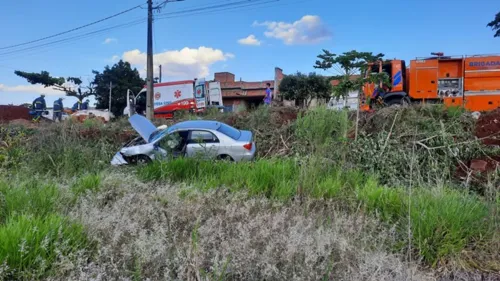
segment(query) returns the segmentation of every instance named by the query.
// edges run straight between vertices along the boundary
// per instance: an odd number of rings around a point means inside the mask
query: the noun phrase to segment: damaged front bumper
[[[117,152],[114,156],[111,161],[111,165],[116,166],[127,165],[128,163],[125,159],[121,153],[122,152]]]

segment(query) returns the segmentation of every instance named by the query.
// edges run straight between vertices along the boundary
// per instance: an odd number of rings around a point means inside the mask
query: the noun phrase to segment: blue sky
[[[336,53],[352,50],[382,52],[389,58],[410,59],[437,51],[450,55],[498,53],[500,49],[500,38],[493,38],[493,33],[486,25],[500,9],[500,0],[395,0],[375,1],[369,0],[347,1],[321,0],[281,0],[248,7],[211,13],[208,6],[235,2],[239,0],[187,0],[168,4],[156,17],[167,17],[166,13],[199,8],[206,8],[197,14],[155,20],[155,64],[162,63],[164,72],[163,81],[190,79],[203,76],[212,80],[214,72],[229,71],[246,81],[273,79],[274,66],[281,67],[285,73],[314,71],[313,64],[323,48]],[[57,96],[57,92],[30,85],[12,72],[16,69],[30,71],[48,70],[54,76],[80,76],[85,81],[90,78],[92,69],[100,71],[120,58],[128,60],[143,73],[144,69],[146,45],[146,22],[137,25],[114,29],[78,40],[42,47],[6,54],[9,50],[0,50],[0,104],[31,102],[42,91],[48,92],[47,101],[49,105]],[[84,1],[50,0],[38,1],[0,1],[1,35],[0,48],[50,35],[100,19],[140,4],[146,0],[88,0]],[[74,33],[76,35],[145,18],[147,10],[137,9],[123,15]],[[69,106],[77,99],[67,98],[64,105]]]

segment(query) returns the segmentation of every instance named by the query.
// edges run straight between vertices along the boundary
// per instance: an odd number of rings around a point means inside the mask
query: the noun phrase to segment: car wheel
[[[145,155],[138,155],[136,156],[128,157],[127,162],[134,165],[143,165],[147,164],[151,162],[151,158]]]
[[[234,160],[231,156],[227,155],[219,155],[217,158],[218,160],[230,162],[234,162]]]

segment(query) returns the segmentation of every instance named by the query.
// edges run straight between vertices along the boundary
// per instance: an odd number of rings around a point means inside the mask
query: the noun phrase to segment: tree
[[[372,52],[359,52],[354,50],[338,55],[332,53],[327,50],[323,50],[323,54],[318,55],[319,60],[316,61],[315,68],[326,70],[333,68],[340,74],[334,77],[340,81],[333,89],[333,95],[339,98],[348,96],[350,92],[358,92],[358,99],[361,100],[362,90],[364,85],[372,83],[382,83],[390,86],[388,73],[372,73],[368,76],[364,75],[368,69],[370,64],[382,60],[385,54],[380,53],[374,56]],[[356,118],[355,139],[357,141],[358,131],[359,115],[360,107],[358,106]]]
[[[279,89],[280,94],[286,99],[291,100],[295,100],[300,102],[304,102],[305,106],[309,107],[312,100],[316,98],[317,99],[327,99],[331,94],[331,85],[326,77],[321,76],[311,72],[308,76],[302,73],[298,72],[294,75],[288,75],[284,77],[280,84]]]
[[[487,26],[492,28],[493,31],[497,31],[496,32],[494,36],[495,37],[500,37],[500,12],[498,12],[495,17],[495,19],[491,21],[491,22],[487,24]]]
[[[364,74],[368,68],[369,64],[383,59],[384,54],[380,53],[375,55],[371,52],[359,52],[355,50],[345,52],[341,55],[337,55],[332,53],[327,50],[323,50],[323,54],[318,55],[319,60],[316,61],[315,68],[326,70],[333,69],[338,73],[331,78],[340,81],[333,89],[333,94],[338,98],[345,97],[352,91],[361,91],[362,87],[367,83],[378,82],[388,83],[389,78],[387,74],[383,73],[370,74],[367,78]]]
[[[66,93],[66,96],[76,97],[80,101],[94,94],[92,82],[87,86],[82,86],[82,80],[77,77],[68,77],[66,80],[62,77],[52,77],[49,72],[45,71],[41,71],[40,73],[32,73],[16,70],[14,73],[19,76],[25,78],[29,83],[34,84],[40,84],[46,87],[52,87],[52,88]]]
[[[145,81],[140,76],[136,68],[132,69],[130,63],[121,60],[112,66],[113,67],[106,66],[102,73],[94,70],[92,71],[95,76],[93,83],[95,86],[95,92],[97,103],[97,109],[108,109],[109,105],[109,91],[110,81],[112,84],[111,111],[115,116],[121,116],[127,104],[127,89],[129,89],[136,94],[144,87]]]

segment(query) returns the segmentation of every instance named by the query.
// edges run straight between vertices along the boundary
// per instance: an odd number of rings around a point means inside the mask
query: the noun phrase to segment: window
[[[241,132],[238,130],[230,126],[225,124],[221,124],[221,125],[218,129],[218,131],[226,135],[235,140],[239,139],[241,135]]]
[[[216,136],[211,133],[207,131],[192,131],[191,134],[189,143],[218,143],[219,141]]]
[[[165,136],[160,140],[159,145],[162,148],[168,150],[182,150],[184,146],[186,143],[187,135],[188,131],[178,131]]]

